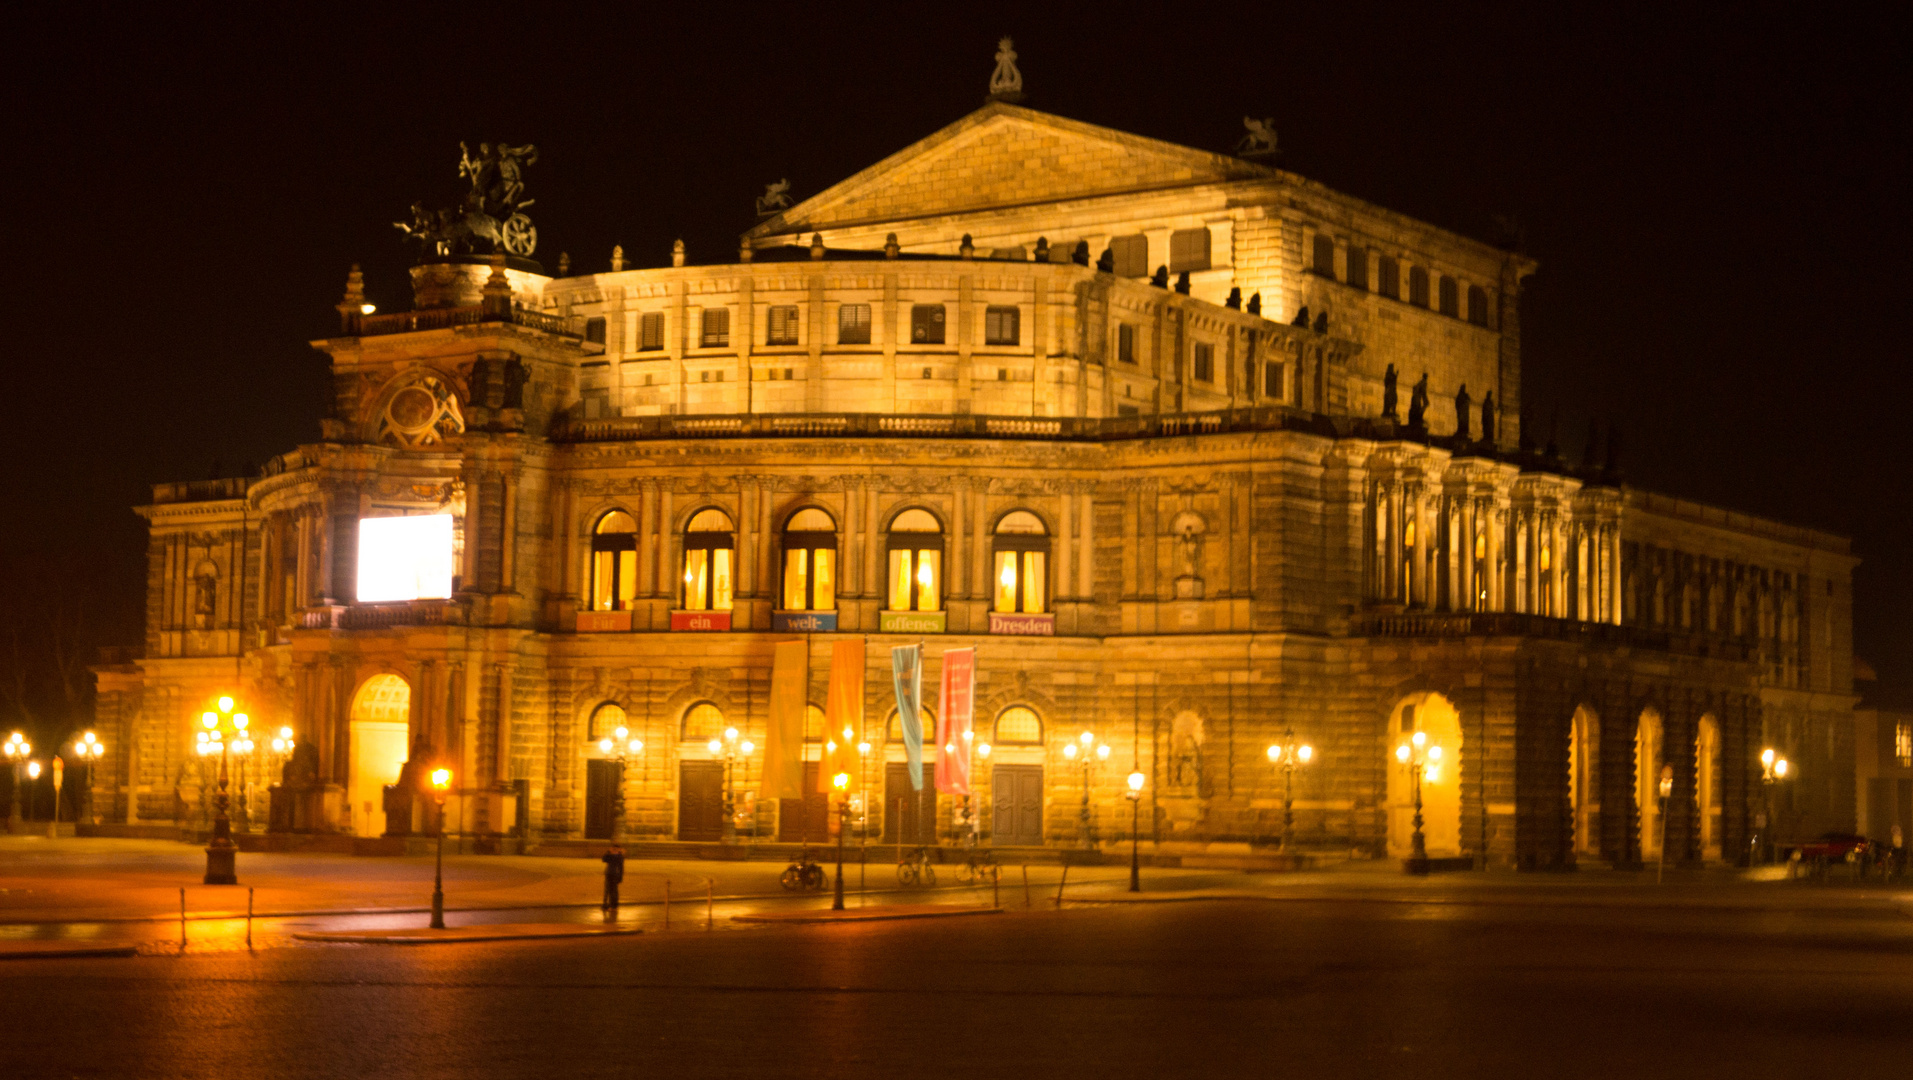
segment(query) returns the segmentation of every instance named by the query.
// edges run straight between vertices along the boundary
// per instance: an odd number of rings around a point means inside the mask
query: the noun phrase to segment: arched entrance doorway
[[[1439,755],[1429,754],[1421,784],[1424,843],[1429,857],[1453,857],[1461,854],[1460,764],[1462,748],[1462,734],[1458,712],[1449,700],[1437,693],[1421,693],[1404,698],[1391,712],[1383,748],[1388,778],[1388,851],[1391,857],[1407,858],[1412,852],[1414,803],[1412,773],[1396,757],[1397,747],[1412,740],[1416,731],[1424,734],[1424,748],[1439,748]]]
[[[1720,768],[1720,733],[1718,719],[1709,713],[1698,722],[1696,741],[1696,801],[1703,859],[1717,861],[1722,858]]]
[[[398,675],[384,674],[367,679],[354,697],[350,711],[347,798],[350,827],[359,836],[381,836],[387,831],[383,787],[397,782],[409,755],[409,684]]]
[[[1642,712],[1637,721],[1635,741],[1635,804],[1638,810],[1638,849],[1643,860],[1653,860],[1660,856],[1662,836],[1659,784],[1663,760],[1663,728],[1661,715],[1651,707]]]
[[[1576,707],[1571,723],[1569,754],[1569,775],[1573,830],[1573,850],[1577,855],[1598,856],[1600,847],[1598,814],[1600,808],[1599,739],[1600,727],[1597,715],[1585,706]]]

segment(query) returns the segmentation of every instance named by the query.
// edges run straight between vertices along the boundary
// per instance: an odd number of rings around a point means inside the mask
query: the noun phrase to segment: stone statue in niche
[[[213,629],[216,614],[218,585],[216,575],[208,569],[202,569],[195,577],[195,592],[193,622],[193,628],[201,631]]]
[[[1194,788],[1199,795],[1203,790],[1203,758],[1204,728],[1202,718],[1192,713],[1184,712],[1177,715],[1172,722],[1170,739],[1169,786],[1187,789]]]
[[[1397,383],[1398,375],[1395,367],[1391,362],[1387,367],[1383,379],[1383,401],[1381,413],[1382,417],[1392,421],[1396,419],[1398,398]]]
[[[1204,592],[1203,580],[1199,574],[1202,538],[1207,525],[1199,514],[1185,511],[1177,516],[1172,523],[1171,531],[1177,539],[1178,575],[1175,581],[1177,599],[1200,599]]]

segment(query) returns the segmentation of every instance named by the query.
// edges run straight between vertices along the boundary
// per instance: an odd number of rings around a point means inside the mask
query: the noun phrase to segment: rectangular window
[[[1347,254],[1347,283],[1357,289],[1368,290],[1367,250],[1351,242]]]
[[[769,307],[766,340],[766,345],[798,345],[798,308],[793,305],[779,305]]]
[[[1020,309],[1014,306],[991,306],[986,309],[985,344],[990,345],[1014,346],[1020,344]]]
[[[1264,365],[1264,396],[1279,400],[1286,400],[1285,365],[1280,362],[1269,362]]]
[[[606,319],[602,317],[594,317],[586,320],[585,331],[585,340],[590,343],[604,344],[606,340]]]
[[[939,583],[941,551],[937,549],[892,549],[889,553],[890,559],[889,611],[939,611]]]
[[[867,304],[845,304],[839,307],[839,330],[838,343],[866,345],[871,343],[871,307]]]
[[[1215,379],[1214,364],[1214,346],[1207,343],[1196,343],[1193,347],[1193,375],[1197,381],[1213,383]]]
[[[652,312],[641,315],[639,351],[655,351],[664,349],[664,314],[660,312]]]
[[[915,344],[945,344],[945,306],[940,304],[918,304],[911,308],[911,322],[912,326],[911,341]]]
[[[1441,314],[1459,317],[1459,293],[1457,280],[1450,276],[1444,275],[1439,280],[1439,310]]]
[[[1378,260],[1379,293],[1385,297],[1397,300],[1401,299],[1399,267],[1395,259],[1388,255],[1381,255]]]
[[[454,554],[453,518],[448,515],[365,518],[359,519],[356,599],[363,602],[375,602],[449,598],[451,594]]]
[[[1119,404],[1117,407],[1117,414],[1119,418],[1139,417],[1139,407],[1134,405],[1123,405]]]
[[[1116,237],[1111,240],[1109,246],[1113,262],[1113,274],[1122,277],[1144,277],[1148,275],[1148,241],[1146,235],[1136,235]]]
[[[1314,238],[1312,270],[1316,273],[1331,278],[1335,278],[1335,244],[1332,236],[1318,232]]]
[[[1913,724],[1901,723],[1895,726],[1895,756],[1900,767],[1913,767]]]
[[[729,347],[729,310],[725,308],[710,308],[702,311],[700,342],[702,347],[708,348]]]
[[[732,548],[690,548],[685,551],[685,585],[684,610],[731,611],[733,598],[731,572]]]
[[[808,609],[808,558],[810,550],[802,548],[788,548],[786,552],[786,563],[784,569],[784,589],[783,606],[785,610],[797,611]]]
[[[1430,302],[1429,293],[1429,279],[1428,272],[1423,267],[1412,267],[1409,274],[1410,290],[1409,302],[1420,307],[1427,308]]]
[[[1136,328],[1129,324],[1118,324],[1118,358],[1121,362],[1131,364],[1137,363],[1136,339]]]
[[[1176,230],[1171,234],[1169,270],[1173,273],[1200,271],[1209,269],[1211,264],[1211,235],[1207,228]]]

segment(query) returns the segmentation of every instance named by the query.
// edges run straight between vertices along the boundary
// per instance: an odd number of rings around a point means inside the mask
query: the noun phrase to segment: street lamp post
[[[444,901],[442,878],[444,827],[444,804],[452,781],[452,772],[449,768],[439,767],[430,772],[430,781],[437,813],[437,847],[435,869],[435,885],[433,894],[430,929],[445,929],[443,913]]]
[[[16,821],[21,820],[21,797],[22,779],[25,766],[30,757],[32,747],[21,732],[16,730],[11,733],[4,744],[0,744],[0,751],[4,752],[13,772],[8,820],[8,833],[16,831]]]
[[[98,818],[95,812],[95,766],[104,754],[104,744],[100,742],[93,731],[89,730],[74,742],[73,751],[77,759],[85,765],[87,782],[86,803],[86,816],[92,819],[94,824],[98,824]]]
[[[1090,797],[1092,764],[1096,761],[1106,761],[1112,751],[1108,743],[1099,741],[1092,732],[1083,731],[1076,741],[1065,744],[1063,751],[1064,757],[1072,762],[1081,757],[1083,774],[1081,809],[1081,829],[1085,847],[1094,849],[1095,843]]]
[[[610,734],[600,739],[598,745],[601,753],[615,761],[617,766],[612,801],[611,844],[620,845],[623,838],[623,822],[625,811],[625,775],[627,756],[641,753],[644,746],[642,739],[631,737],[628,727],[619,724]]]
[[[832,910],[840,911],[845,910],[844,883],[845,831],[847,831],[849,815],[848,792],[850,776],[845,772],[837,772],[831,780],[838,800],[839,834],[837,849],[837,862]]]
[[[205,730],[199,746],[200,754],[207,755],[217,752],[220,757],[212,835],[206,848],[206,868],[203,882],[209,885],[236,885],[235,865],[237,848],[231,837],[231,823],[228,813],[228,735],[234,736],[234,741],[244,740],[250,746],[250,738],[246,735],[250,721],[246,713],[235,711],[235,700],[228,695],[218,698],[218,711],[205,711],[200,719]]]
[[[1308,765],[1312,761],[1313,747],[1305,743],[1297,744],[1293,729],[1285,729],[1281,742],[1270,745],[1267,749],[1267,758],[1284,774],[1283,827],[1280,850],[1288,851],[1293,822],[1293,776],[1296,768]]]
[[[1132,803],[1132,854],[1129,892],[1140,892],[1139,851],[1139,812],[1142,790],[1146,779],[1143,773],[1138,769],[1128,775],[1126,798]]]
[[[1409,740],[1399,745],[1396,751],[1397,760],[1407,768],[1411,780],[1413,800],[1413,830],[1411,840],[1411,855],[1405,868],[1411,874],[1426,874],[1429,868],[1423,829],[1422,799],[1421,786],[1425,775],[1432,779],[1433,771],[1438,770],[1443,748],[1430,742],[1423,731],[1415,731]]]
[[[1770,747],[1761,751],[1763,794],[1763,811],[1757,821],[1758,830],[1755,846],[1756,861],[1764,848],[1770,862],[1775,860],[1773,840],[1773,788],[1776,783],[1788,779],[1791,771],[1791,765],[1787,758],[1779,755]]]
[[[737,838],[735,777],[737,761],[740,755],[747,758],[755,749],[754,743],[746,739],[741,739],[738,729],[734,726],[725,728],[722,737],[709,740],[707,747],[713,756],[722,760],[725,767],[725,790],[723,812],[722,841],[727,844],[735,843]]]

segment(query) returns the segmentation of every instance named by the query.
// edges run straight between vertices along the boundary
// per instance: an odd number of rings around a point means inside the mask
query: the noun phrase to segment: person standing
[[[619,897],[619,889],[624,875],[625,853],[623,847],[615,843],[601,856],[601,861],[605,864],[602,908],[606,921],[615,921],[618,915]]]

